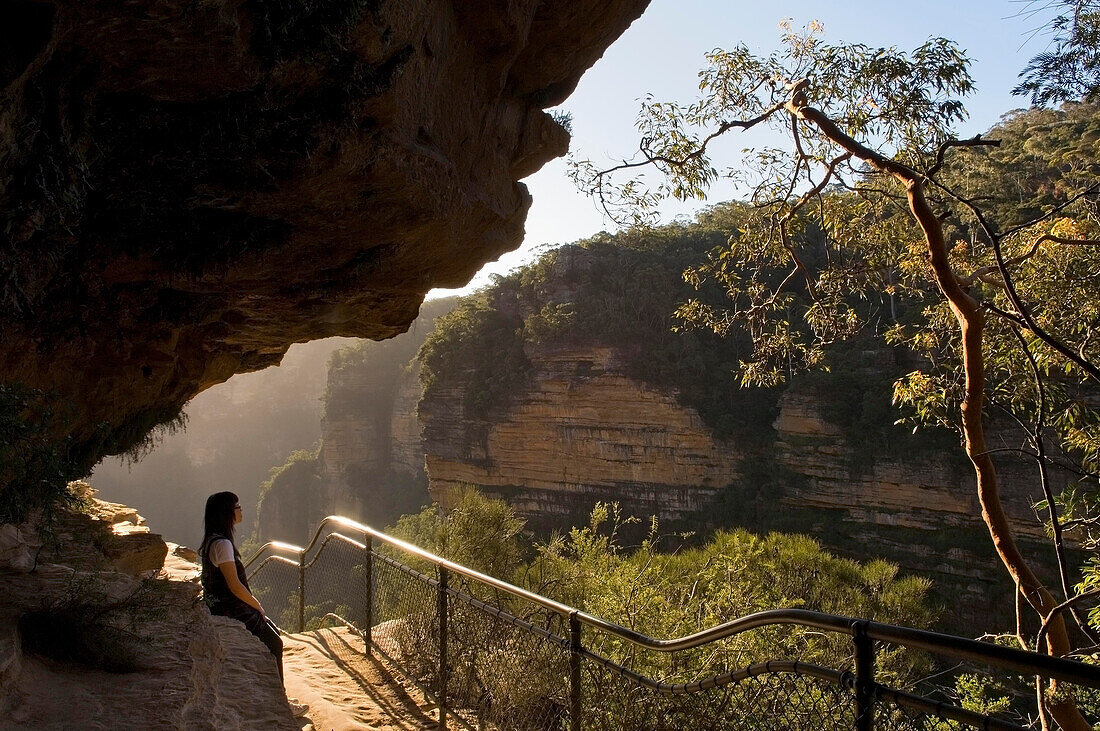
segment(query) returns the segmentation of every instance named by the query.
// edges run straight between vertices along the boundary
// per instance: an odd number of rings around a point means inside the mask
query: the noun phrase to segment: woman
[[[234,526],[242,521],[242,510],[237,495],[229,491],[212,494],[207,500],[204,517],[204,537],[200,548],[201,578],[205,601],[212,614],[231,617],[240,621],[267,646],[276,659],[280,679],[283,679],[282,653],[283,645],[277,629],[267,617],[262,607],[249,588],[243,564],[234,542]],[[304,715],[309,707],[289,699],[292,712],[296,717]]]

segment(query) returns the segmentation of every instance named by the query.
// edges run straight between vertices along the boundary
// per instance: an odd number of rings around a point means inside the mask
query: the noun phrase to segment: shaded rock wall
[[[426,479],[424,450],[420,435],[417,410],[423,391],[419,376],[419,363],[414,360],[406,365],[401,371],[395,388],[392,415],[390,423],[390,442],[389,467],[394,473],[410,480],[414,480],[422,477]]]
[[[31,485],[47,461],[69,474],[86,472],[101,456],[129,448],[197,393],[238,373],[277,364],[290,344],[335,335],[387,338],[405,330],[429,288],[464,284],[481,264],[519,245],[530,197],[519,180],[568,149],[568,133],[542,110],[565,100],[583,73],[644,8],[648,0],[492,0],[428,3],[333,0],[305,4],[231,0],[208,2],[18,2],[0,9],[0,189],[0,312],[0,384],[13,390],[0,403],[33,433],[38,452],[0,461],[0,485]]]
[[[849,522],[934,531],[950,528],[981,526],[980,507],[972,483],[972,469],[959,452],[937,453],[916,447],[906,454],[892,454],[874,444],[877,435],[866,435],[871,447],[854,445],[852,437],[828,420],[814,391],[795,384],[780,399],[780,414],[775,423],[775,459],[780,466],[803,479],[791,482],[782,499],[785,504],[813,509],[844,510]],[[1042,540],[1046,535],[1031,506],[1040,499],[1035,471],[1027,465],[1001,457],[998,474],[1005,505],[1019,536]],[[1008,440],[1011,435],[994,430],[991,441]]]

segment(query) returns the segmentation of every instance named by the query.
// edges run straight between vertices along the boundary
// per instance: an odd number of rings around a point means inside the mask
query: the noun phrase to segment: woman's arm
[[[263,609],[258,601],[241,582],[237,574],[235,562],[226,562],[217,566],[226,580],[229,589],[236,597],[261,613],[265,614]]]

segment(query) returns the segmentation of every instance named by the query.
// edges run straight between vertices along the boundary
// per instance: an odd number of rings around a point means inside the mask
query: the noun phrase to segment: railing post
[[[875,689],[874,669],[875,661],[874,640],[867,634],[867,621],[857,621],[852,623],[853,635],[855,669],[856,731],[872,731],[874,727],[874,711]]]
[[[373,545],[371,536],[367,535],[365,539],[365,552],[366,556],[365,571],[366,590],[365,605],[365,612],[366,618],[364,632],[365,654],[369,657],[372,653],[373,598]]]
[[[299,553],[299,578],[298,597],[299,601],[298,610],[298,625],[297,629],[298,633],[304,632],[305,587],[306,578],[305,577],[305,550]]]
[[[570,731],[582,731],[582,720],[581,657],[581,626],[575,610],[569,614],[570,646]]]
[[[442,731],[446,731],[447,723],[447,688],[448,680],[447,657],[448,622],[448,599],[447,595],[448,579],[448,569],[439,565],[438,570],[439,649],[439,726]]]

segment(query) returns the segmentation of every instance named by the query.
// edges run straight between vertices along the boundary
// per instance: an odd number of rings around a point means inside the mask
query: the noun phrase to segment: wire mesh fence
[[[448,678],[448,704],[462,715],[494,727],[528,730],[568,728],[569,700],[570,645],[567,624],[559,614],[489,588],[463,581],[456,587],[448,586],[448,635],[446,659]]]
[[[1061,693],[1076,692],[1083,710],[1100,709],[1100,668],[968,640],[801,610],[777,610],[749,616],[680,640],[658,641],[428,554],[347,519],[329,517],[306,549],[269,543],[297,553],[296,560],[274,555],[261,561],[249,576],[254,592],[283,628],[294,632],[340,622],[363,636],[365,653],[381,655],[436,703],[440,726],[483,730],[550,731],[612,730],[667,731],[689,729],[785,731],[790,729],[920,731],[1039,728],[1038,719],[999,697],[985,709],[962,709],[954,683],[972,669],[987,687],[1010,688],[1022,699],[1037,674],[1082,682],[1079,686],[1062,685]],[[934,658],[979,658],[986,668],[958,664],[936,674]],[[355,538],[324,528],[329,521],[358,532]],[[770,659],[770,652],[786,653],[791,659]]]
[[[855,708],[852,693],[843,685],[799,673],[771,671],[761,666],[746,671],[745,676],[730,679],[690,692],[663,692],[607,663],[588,662],[584,671],[586,696],[601,700],[585,707],[584,728],[604,730],[632,728],[642,731],[669,731],[685,729],[713,729],[717,731],[732,731],[736,729],[784,730],[795,729],[855,729]],[[701,682],[715,681],[713,676]]]
[[[325,616],[331,614],[337,615],[353,626],[361,628],[367,626],[368,585],[367,580],[367,557],[364,544],[332,532],[319,544],[316,554],[304,565],[305,599],[303,623],[306,630],[317,629],[325,625]]]
[[[438,696],[440,689],[439,672],[440,622],[438,594],[438,580],[390,557],[373,552],[374,616],[372,622],[372,638],[408,676]]]
[[[272,620],[281,628],[292,631],[297,629],[297,622],[299,602],[299,583],[300,573],[298,565],[278,556],[271,556],[263,560],[249,577],[249,585],[252,592],[260,602]]]

